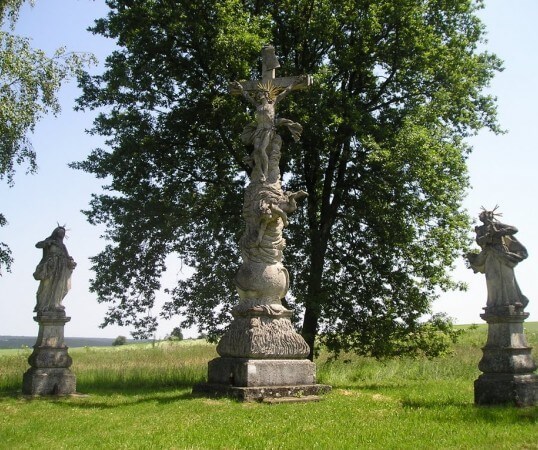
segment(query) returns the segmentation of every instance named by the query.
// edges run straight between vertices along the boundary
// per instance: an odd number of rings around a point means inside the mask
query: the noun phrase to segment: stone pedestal
[[[479,368],[483,373],[475,382],[474,386],[475,398],[475,404],[480,405],[513,404],[517,406],[530,406],[538,404],[538,377],[534,372],[537,367],[531,355],[532,347],[528,346],[523,327],[523,323],[530,314],[523,312],[520,305],[501,307],[487,307],[481,316],[488,324],[488,337],[486,345],[483,349],[483,356],[479,364]]]
[[[210,361],[208,367],[208,382],[211,384],[229,384],[233,386],[242,387],[275,386],[282,385],[286,386],[297,385],[311,385],[315,384],[315,375],[316,369],[315,364],[307,360],[260,360],[237,358],[229,358],[221,357]]]
[[[330,386],[317,384],[315,378],[315,364],[307,360],[259,360],[244,358],[232,358],[220,357],[209,362],[208,373],[208,382],[194,386],[194,392],[218,396],[227,396],[243,401],[272,401],[279,400],[283,401],[293,399],[300,401],[319,400],[319,395],[330,391]]]
[[[304,358],[309,354],[309,348],[305,341],[294,329],[289,318],[292,313],[280,304],[253,305],[248,301],[242,301],[233,311],[235,319],[217,347],[217,351],[222,356],[209,362],[208,367],[208,382],[194,386],[193,392],[219,396],[227,396],[243,401],[288,401],[292,399],[299,401],[319,400],[319,395],[330,391],[331,386],[316,384],[316,364]]]
[[[65,311],[60,309],[39,313],[33,319],[39,323],[39,332],[33,352],[28,359],[31,368],[27,370],[23,376],[23,394],[36,396],[55,395],[67,395],[76,393],[76,378],[69,368],[73,362],[68,353],[68,348],[64,342],[64,325],[71,319],[65,315]]]

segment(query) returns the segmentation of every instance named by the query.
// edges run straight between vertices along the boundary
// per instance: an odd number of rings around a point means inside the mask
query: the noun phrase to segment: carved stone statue
[[[276,129],[281,126],[287,127],[291,133],[294,140],[298,141],[302,130],[302,126],[289,120],[275,117],[275,107],[294,87],[305,82],[306,77],[298,77],[283,90],[276,86],[269,80],[265,84],[259,83],[257,91],[253,94],[245,90],[240,82],[232,82],[229,86],[238,90],[249,103],[256,108],[255,115],[256,121],[246,126],[241,137],[244,144],[253,145],[254,150],[247,160],[253,169],[251,176],[251,181],[267,181],[271,169],[273,176],[279,177],[278,166],[274,168],[280,157],[280,151],[282,140]],[[270,164],[269,157],[272,153],[273,157]],[[273,178],[270,182],[277,182]]]
[[[480,213],[479,218],[483,225],[475,227],[476,241],[481,248],[480,253],[471,253],[467,255],[471,268],[476,272],[485,273],[488,292],[487,307],[501,307],[511,305],[522,308],[527,306],[528,300],[521,292],[514,274],[514,267],[528,256],[527,250],[514,236],[518,231],[516,227],[502,223],[495,218],[495,209],[491,211],[484,210]]]
[[[37,303],[35,309],[37,313],[49,311],[63,310],[62,301],[70,289],[71,273],[77,265],[69,254],[63,240],[65,236],[65,228],[60,226],[55,228],[50,236],[44,240],[37,243],[35,247],[43,249],[43,256],[33,275],[36,280],[40,280],[40,284],[37,292]]]
[[[64,341],[64,331],[65,325],[71,318],[66,316],[65,309],[61,302],[70,289],[70,281],[72,272],[76,265],[63,242],[65,235],[65,227],[57,226],[49,237],[37,243],[35,247],[43,249],[43,256],[33,275],[40,283],[37,293],[36,315],[34,319],[39,325],[39,331],[32,353],[27,360],[31,367],[23,374],[23,393],[32,396],[69,395],[76,393],[76,378],[69,368],[72,364],[72,359],[68,353],[68,349]]]
[[[240,299],[239,303],[232,309],[234,320],[218,344],[217,351],[220,356],[209,363],[208,383],[195,386],[195,391],[202,392],[223,393],[245,400],[259,400],[266,396],[272,397],[300,395],[308,396],[326,391],[331,387],[315,384],[315,364],[305,359],[309,352],[308,344],[294,329],[290,319],[292,312],[283,306],[281,301],[289,290],[289,274],[282,263],[285,244],[282,231],[288,224],[288,215],[297,210],[297,201],[308,195],[304,191],[287,192],[282,189],[279,165],[281,154],[282,140],[278,129],[287,129],[294,140],[298,140],[302,131],[302,126],[290,120],[277,117],[275,108],[282,99],[292,91],[306,88],[312,83],[309,76],[275,78],[275,70],[279,65],[273,46],[267,46],[262,49],[262,81],[230,82],[230,90],[233,95],[242,95],[255,109],[255,121],[246,126],[241,136],[243,143],[254,147],[246,161],[252,169],[249,184],[246,189],[242,211],[245,222],[245,230],[239,243],[243,262],[235,278],[235,283]]]
[[[309,350],[304,339],[295,332],[289,320],[291,312],[282,306],[281,300],[287,293],[289,286],[289,275],[282,263],[285,240],[281,232],[288,224],[288,215],[297,209],[296,201],[308,195],[303,191],[294,193],[282,191],[279,166],[282,139],[278,132],[279,127],[287,128],[295,141],[299,139],[302,126],[290,120],[276,117],[275,108],[281,100],[293,90],[306,88],[311,83],[308,76],[284,78],[275,78],[274,69],[280,67],[273,46],[265,46],[262,51],[262,82],[231,82],[230,87],[232,94],[241,95],[255,108],[255,122],[246,125],[241,137],[244,144],[253,145],[253,151],[247,161],[251,166],[250,183],[246,190],[243,207],[243,217],[247,226],[239,244],[243,261],[234,281],[241,301],[232,311],[236,319],[220,342],[217,350],[222,356],[243,357],[279,357],[294,358],[305,357]]]
[[[467,255],[470,266],[475,272],[485,273],[487,288],[487,304],[481,317],[488,323],[488,335],[486,345],[482,348],[483,356],[478,366],[482,373],[474,384],[475,403],[479,405],[513,404],[517,406],[530,406],[538,404],[538,376],[534,373],[536,366],[524,332],[523,323],[530,314],[523,312],[528,300],[521,292],[514,275],[514,267],[528,256],[526,249],[513,235],[519,231],[513,226],[501,223],[496,218],[495,207],[492,211],[484,210],[480,213],[479,218],[483,225],[475,227],[476,240],[481,248],[480,253],[471,253]]]

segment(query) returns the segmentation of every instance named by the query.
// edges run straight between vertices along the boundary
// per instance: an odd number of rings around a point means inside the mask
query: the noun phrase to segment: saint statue
[[[518,232],[516,227],[499,222],[495,216],[501,215],[495,213],[496,208],[491,211],[484,210],[479,214],[479,218],[483,225],[475,227],[476,241],[481,248],[480,253],[469,253],[467,257],[471,268],[476,272],[485,273],[486,279],[488,296],[487,301],[487,307],[503,307],[512,305],[522,309],[527,306],[528,300],[522,293],[515,278],[514,269],[517,264],[528,257],[527,249],[513,236]]]
[[[35,279],[41,281],[36,295],[37,299],[37,303],[34,311],[38,313],[58,311],[64,311],[62,301],[70,289],[70,285],[71,275],[76,265],[73,259],[68,253],[67,249],[63,241],[66,231],[64,227],[60,226],[55,228],[50,236],[44,240],[37,243],[36,248],[43,248],[43,256],[36,269],[33,275]]]

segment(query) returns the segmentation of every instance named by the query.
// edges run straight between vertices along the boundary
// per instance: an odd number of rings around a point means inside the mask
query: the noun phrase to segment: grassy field
[[[226,399],[208,399],[191,395],[191,385],[205,379],[207,361],[216,356],[214,346],[201,341],[132,345],[122,347],[69,349],[74,361],[72,369],[77,377],[77,390],[87,396],[53,399],[25,399],[20,393],[22,374],[28,367],[26,359],[31,350],[0,351],[0,448],[13,449],[21,448],[208,449],[357,449],[365,448],[402,449],[538,449],[538,407],[520,409],[509,407],[476,408],[473,403],[473,382],[479,374],[477,366],[485,339],[485,326],[467,328],[452,355],[435,360],[402,358],[380,361],[345,354],[338,361],[330,361],[324,353],[318,361],[318,382],[331,384],[334,390],[318,403],[276,404],[240,403]],[[531,345],[538,345],[538,323],[528,323],[527,336]]]

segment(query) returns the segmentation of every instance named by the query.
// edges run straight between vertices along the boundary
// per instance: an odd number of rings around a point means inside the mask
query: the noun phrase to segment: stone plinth
[[[240,387],[222,384],[202,383],[194,386],[193,393],[217,397],[227,397],[246,402],[265,402],[270,403],[298,401],[303,402],[320,401],[320,394],[326,394],[331,390],[331,386],[318,384],[308,385],[278,386]]]
[[[234,398],[241,401],[281,401],[293,399],[303,401],[319,401],[319,395],[331,391],[331,386],[316,384],[315,376],[316,370],[315,364],[308,360],[287,360],[283,359],[275,360],[259,360],[244,358],[232,358],[220,357],[209,362],[208,373],[208,382],[196,385],[193,390],[194,393],[208,394],[214,396],[225,396]]]
[[[288,385],[310,385],[315,384],[315,375],[316,369],[315,364],[307,360],[287,360],[283,359],[277,360],[261,360],[237,358],[228,358],[222,357],[210,361],[208,365],[208,382],[211,384],[228,384],[238,387],[248,387]]]
[[[290,312],[281,306],[278,309],[276,304],[248,308],[249,319],[245,317],[246,311],[244,301],[233,311],[236,318],[216,349],[221,356],[208,362],[208,382],[194,386],[193,392],[218,396],[227,396],[242,401],[280,401],[292,399],[304,401],[318,401],[319,395],[331,391],[331,386],[316,384],[316,365],[305,358],[309,349],[303,338],[294,331],[288,316]]]
[[[70,319],[63,310],[58,310],[39,313],[33,319],[39,323],[39,332],[33,352],[28,359],[31,368],[23,375],[23,393],[27,395],[39,396],[52,395],[67,395],[76,393],[76,378],[69,368],[73,362],[68,353],[68,348],[64,342],[64,326]]]
[[[479,369],[484,373],[474,382],[475,404],[480,405],[512,404],[519,406],[530,406],[538,404],[538,377],[534,372],[537,367],[534,361],[524,333],[523,323],[529,315],[516,306],[511,305],[504,307],[487,307],[481,316],[488,324],[488,339],[483,351],[483,356],[479,364]]]
[[[261,299],[244,299],[232,309],[234,320],[218,344],[217,351],[221,357],[263,359],[304,359],[309,353],[309,347],[303,338],[295,330],[290,320],[292,312],[282,306],[280,300],[274,299],[265,302]]]

